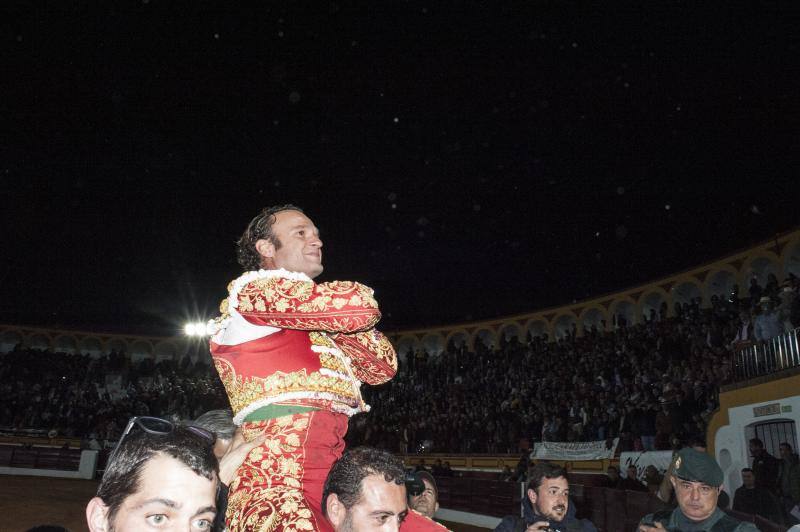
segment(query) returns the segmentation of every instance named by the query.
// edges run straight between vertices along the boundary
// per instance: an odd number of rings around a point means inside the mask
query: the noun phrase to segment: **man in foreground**
[[[190,531],[209,531],[215,516],[215,499],[217,488],[217,462],[212,451],[212,441],[204,439],[191,430],[176,426],[170,433],[158,434],[137,430],[121,442],[108,465],[95,497],[87,505],[86,514],[89,532],[136,532],[153,529]]]
[[[524,530],[528,532],[545,531],[549,530],[595,532],[596,528],[589,520],[580,520],[571,515],[569,509],[569,485],[566,471],[563,467],[553,464],[542,462],[531,468],[527,490],[527,500],[524,506],[524,519],[517,516],[505,516],[494,532],[514,532],[518,530]]]
[[[322,498],[323,512],[330,522],[336,532],[359,532],[369,530],[398,531],[408,513],[405,484],[405,473],[402,462],[387,452],[367,447],[359,447],[346,452],[332,467],[325,482]]]
[[[678,453],[670,479],[679,508],[647,515],[640,521],[639,532],[649,532],[669,530],[680,530],[685,532],[698,531],[754,532],[758,529],[751,523],[738,521],[718,508],[717,503],[723,481],[723,473],[716,460],[707,454],[699,452],[691,448],[684,448]]]

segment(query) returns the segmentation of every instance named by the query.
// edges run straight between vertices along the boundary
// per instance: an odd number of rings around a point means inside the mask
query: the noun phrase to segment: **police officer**
[[[647,515],[640,521],[638,532],[670,531],[745,532],[757,532],[757,528],[752,523],[740,521],[728,515],[717,507],[717,502],[723,481],[723,473],[716,460],[709,455],[690,448],[684,448],[678,454],[670,481],[675,493],[679,508]]]

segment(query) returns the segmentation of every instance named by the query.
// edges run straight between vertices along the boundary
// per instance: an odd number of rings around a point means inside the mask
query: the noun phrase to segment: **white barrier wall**
[[[0,467],[0,474],[6,475],[38,476],[56,478],[89,479],[94,479],[98,458],[98,451],[94,450],[82,450],[78,471],[53,470],[30,468]]]

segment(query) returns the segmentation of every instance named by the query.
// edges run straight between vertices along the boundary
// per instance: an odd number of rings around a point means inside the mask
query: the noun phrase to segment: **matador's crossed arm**
[[[386,337],[374,328],[381,316],[372,289],[359,283],[347,281],[335,281],[317,284],[310,280],[296,279],[276,276],[256,279],[244,285],[236,294],[235,302],[238,312],[250,323],[281,328],[323,332],[330,333],[330,337],[350,360],[355,376],[363,382],[370,384],[380,384],[391,379],[397,371],[397,358],[394,348]]]

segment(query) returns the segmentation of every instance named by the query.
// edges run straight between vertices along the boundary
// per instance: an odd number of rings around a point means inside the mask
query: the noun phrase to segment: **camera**
[[[410,472],[406,474],[405,480],[405,484],[407,492],[409,496],[417,496],[421,494],[425,491],[425,485],[421,477],[420,477],[414,472]]]

